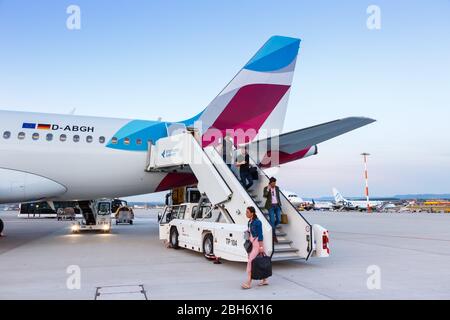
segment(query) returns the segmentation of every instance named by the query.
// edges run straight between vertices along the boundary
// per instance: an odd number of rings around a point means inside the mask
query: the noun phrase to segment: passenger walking
[[[272,226],[273,231],[274,241],[277,242],[277,239],[275,235],[275,229],[281,222],[281,207],[280,192],[279,188],[276,184],[277,180],[272,176],[269,181],[269,185],[264,188],[263,195],[266,199],[265,208],[268,209],[270,222]]]
[[[253,178],[250,171],[250,159],[247,148],[243,147],[242,149],[241,147],[241,154],[238,158],[238,160],[237,164],[239,167],[240,177],[241,183],[247,191],[253,184]]]
[[[252,281],[252,263],[255,258],[260,254],[264,254],[263,234],[261,221],[257,218],[256,211],[254,207],[248,207],[246,210],[246,215],[249,220],[248,224],[249,228],[249,239],[252,244],[252,251],[248,254],[247,273],[248,277],[247,281],[242,284],[242,289],[250,289]],[[268,285],[267,279],[263,279],[259,284],[261,286]]]
[[[222,147],[222,156],[224,161],[230,169],[233,162],[233,147],[234,143],[233,138],[232,138],[230,133],[226,133],[226,135],[223,140]]]

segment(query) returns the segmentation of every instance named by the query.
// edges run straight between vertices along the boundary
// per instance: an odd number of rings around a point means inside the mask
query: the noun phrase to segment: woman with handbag
[[[246,215],[249,220],[248,224],[249,228],[247,232],[249,238],[246,242],[245,247],[248,253],[247,273],[248,277],[247,281],[242,284],[242,289],[250,289],[252,280],[252,261],[260,254],[264,253],[262,225],[261,221],[257,218],[256,211],[254,207],[248,207],[246,211]],[[259,285],[261,286],[268,285],[267,279],[263,279]]]

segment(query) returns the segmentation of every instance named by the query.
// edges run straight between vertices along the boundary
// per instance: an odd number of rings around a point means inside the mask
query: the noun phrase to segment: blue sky
[[[364,184],[361,151],[371,152],[369,162],[370,190],[373,195],[388,195],[402,193],[450,193],[450,18],[450,0],[422,1],[320,1],[217,0],[167,1],[44,1],[0,0],[0,109],[66,113],[76,107],[76,114],[146,119],[182,120],[203,109],[267,39],[274,34],[299,37],[302,41],[284,130],[292,130],[343,117],[359,115],[377,118],[377,123],[321,144],[317,156],[286,165],[277,172],[282,187],[312,197],[330,194],[333,185],[349,196],[362,196]],[[66,28],[66,9],[71,3],[81,7],[81,30],[71,31]],[[381,30],[370,30],[366,27],[367,7],[373,3],[381,8]]]

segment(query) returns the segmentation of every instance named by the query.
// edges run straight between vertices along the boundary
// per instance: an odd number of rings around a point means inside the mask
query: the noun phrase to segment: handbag
[[[251,241],[250,240],[246,240],[244,243],[244,247],[247,253],[250,253],[252,251],[253,247],[253,245]]]
[[[288,215],[283,213],[281,215],[281,224],[288,224]]]
[[[244,231],[244,237],[245,241],[244,243],[244,247],[247,253],[250,253],[252,251],[253,247],[253,245],[251,241],[250,240],[250,230]],[[250,223],[248,223],[248,228],[250,229]]]
[[[261,254],[259,255],[253,259],[252,264],[251,278],[254,280],[262,280],[268,278],[272,276],[272,265],[271,258],[265,255],[265,254]]]

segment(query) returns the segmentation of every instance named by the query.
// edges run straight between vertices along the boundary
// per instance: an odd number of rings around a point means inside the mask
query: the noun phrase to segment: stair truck
[[[268,220],[268,212],[264,207],[263,188],[268,185],[269,177],[253,162],[253,166],[257,168],[258,178],[250,190],[245,190],[236,177],[213,146],[202,147],[192,134],[186,132],[160,139],[153,145],[149,145],[146,170],[150,172],[188,172],[194,174],[198,182],[197,187],[202,196],[198,203],[185,203],[177,205],[167,205],[159,220],[160,239],[169,242],[173,248],[183,248],[203,253],[207,258],[214,257],[232,261],[247,262],[247,255],[243,245],[246,239],[244,237],[248,221],[244,212],[248,206],[254,206],[258,217],[262,222],[265,252],[274,261],[303,259],[307,260],[311,257],[328,257],[330,253],[328,230],[318,225],[311,225],[297,209],[293,206],[285,195],[281,193],[282,211],[288,218],[288,223],[278,226],[275,232],[278,241],[274,243],[272,227]]]
[[[112,204],[113,200],[109,199],[98,199],[100,200],[88,201],[79,201],[79,205],[83,218],[76,221],[72,224],[71,229],[73,233],[77,233],[85,231],[101,231],[105,233],[110,233],[111,229],[111,216]]]

